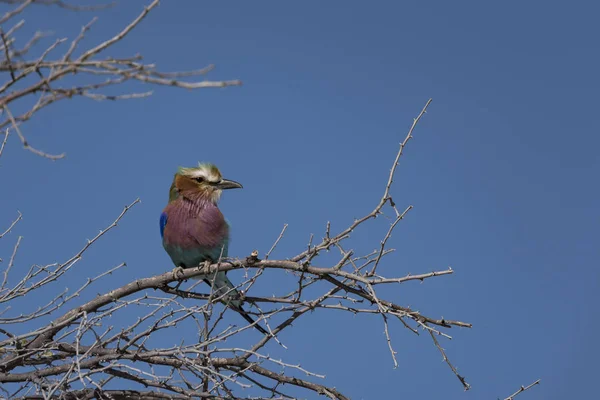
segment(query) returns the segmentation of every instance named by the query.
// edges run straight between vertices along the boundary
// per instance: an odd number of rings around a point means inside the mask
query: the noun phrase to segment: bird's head
[[[219,170],[214,164],[206,163],[199,163],[198,167],[180,167],[175,175],[173,183],[171,187],[170,196],[171,201],[181,193],[185,193],[194,194],[214,203],[218,201],[223,190],[243,187],[240,183],[223,178]]]

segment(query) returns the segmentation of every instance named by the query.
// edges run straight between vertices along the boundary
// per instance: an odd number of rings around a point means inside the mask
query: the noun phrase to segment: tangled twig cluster
[[[92,7],[75,6],[58,0],[4,0],[0,3],[16,4],[16,7],[0,17],[0,55],[4,55],[0,62],[0,73],[6,74],[6,80],[0,86],[0,131],[6,128],[0,150],[1,154],[11,129],[15,132],[24,148],[38,155],[54,160],[63,158],[65,154],[51,154],[33,147],[20,128],[21,124],[34,116],[38,111],[58,101],[79,96],[97,100],[119,100],[145,97],[151,95],[153,91],[113,94],[107,94],[107,89],[132,81],[189,89],[211,88],[242,85],[240,80],[214,81],[188,79],[208,74],[214,67],[213,64],[197,70],[178,72],[162,72],[153,64],[144,62],[143,57],[139,54],[124,58],[117,58],[109,56],[101,57],[109,49],[122,40],[141,23],[151,10],[158,6],[159,0],[153,1],[130,23],[114,36],[95,46],[84,50],[80,50],[86,34],[97,20],[94,18],[82,28],[78,36],[70,41],[66,38],[59,38],[39,50],[41,44],[48,34],[38,31],[20,47],[16,45],[18,32],[25,24],[25,20],[15,21],[29,6],[38,4],[61,7],[72,10],[98,9],[100,6]],[[78,79],[68,80],[76,75]],[[13,107],[20,111],[15,112]]]

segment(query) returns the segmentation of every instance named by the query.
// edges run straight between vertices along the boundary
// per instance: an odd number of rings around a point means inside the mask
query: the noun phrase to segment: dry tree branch
[[[12,66],[12,62],[10,58],[10,49],[4,32],[0,27],[0,37],[3,43],[4,50],[6,61],[7,62],[11,77],[14,81],[15,80],[15,76],[14,67]]]
[[[26,139],[22,133],[18,125],[9,109],[5,103],[4,107],[4,111],[7,116],[12,124],[13,129],[16,131],[18,136],[22,143],[24,148],[32,152],[37,155],[53,160],[61,159],[65,157],[65,153],[60,154],[56,155],[49,154],[37,149],[33,148]]]
[[[0,145],[0,156],[1,156],[3,152],[8,139],[9,134],[9,130],[7,128],[6,131],[4,133],[4,137],[1,144]]]
[[[455,366],[451,363],[444,350],[439,343],[437,339],[433,330],[428,330],[429,333],[435,345],[443,356],[443,360],[450,368],[455,375],[459,380],[464,387],[465,391],[470,389],[471,385],[467,383],[465,377],[460,375],[457,370]]]
[[[508,397],[503,400],[512,400],[518,395],[530,389],[534,386],[540,384],[541,380],[542,379],[539,379],[525,387],[523,386],[521,386],[519,390],[518,390],[514,393]]]
[[[0,233],[0,239],[2,238],[12,230],[18,222],[22,220],[22,213],[18,211],[18,216],[9,226],[3,233]],[[8,135],[8,131],[6,134],[6,138]],[[1,155],[1,150],[0,153]]]
[[[396,213],[397,219],[392,224],[388,233],[382,242],[380,254],[383,252],[386,242],[397,223],[404,218],[405,214],[413,208],[410,206],[400,215],[390,194],[390,191],[397,168],[399,164],[399,161],[405,147],[413,136],[412,135],[415,128],[422,117],[426,112],[432,100],[433,99],[429,99],[422,110],[414,120],[412,125],[409,130],[407,135],[402,143],[401,143],[392,167],[390,170],[388,181],[385,187],[385,190],[379,205],[376,208],[373,213],[374,217],[378,214],[388,200]],[[379,256],[370,274],[370,275],[374,275],[380,259]]]
[[[12,48],[18,28],[24,25],[22,20],[8,31],[1,26],[21,13],[30,5],[42,5],[55,6],[75,11],[100,10],[115,5],[113,3],[90,6],[73,5],[59,0],[11,1],[4,0],[5,3],[18,5],[13,10],[6,13],[0,20],[0,42],[4,56],[0,63],[0,72],[7,73],[7,79],[0,83],[0,106],[5,118],[0,120],[0,129],[10,126],[17,134],[24,148],[37,155],[53,160],[64,158],[64,153],[55,155],[32,147],[26,139],[18,125],[26,121],[43,108],[58,101],[74,97],[86,97],[97,101],[112,100],[138,99],[151,95],[152,91],[112,94],[98,92],[94,90],[118,86],[128,81],[135,81],[159,85],[190,89],[238,86],[242,84],[240,80],[211,81],[207,80],[189,81],[185,78],[203,76],[213,69],[213,65],[200,69],[178,72],[165,72],[157,70],[155,65],[141,62],[142,56],[138,55],[122,58],[107,57],[103,59],[99,58],[100,53],[109,51],[114,45],[123,40],[159,5],[159,0],[153,0],[143,9],[141,13],[119,32],[96,46],[83,50],[79,56],[74,56],[96,19],[85,25],[61,57],[50,59],[51,55],[66,39],[59,39],[49,46],[37,57],[33,56],[26,60],[20,60],[30,54],[33,48],[47,35],[38,32],[19,50]],[[60,86],[61,83],[76,75],[93,82],[84,84],[78,83],[70,87]],[[13,106],[13,103],[36,98],[26,111],[20,111],[23,105]],[[2,144],[0,155],[5,148]]]
[[[38,289],[58,279],[62,276],[81,260],[84,253],[97,241],[108,232],[116,227],[119,222],[131,208],[140,202],[139,198],[123,208],[121,213],[108,227],[101,231],[92,239],[88,241],[79,252],[63,263],[43,267],[31,268],[19,282],[9,289],[2,288],[0,291],[0,304],[9,302],[15,299],[21,298]],[[35,279],[42,274],[41,279]],[[13,265],[9,264],[9,268]],[[65,301],[69,301],[68,297]]]
[[[15,16],[21,13],[27,6],[33,2],[33,0],[28,0],[24,1],[16,1],[12,3],[20,3],[20,5],[14,9],[4,14],[5,15],[0,18],[0,24],[2,24],[9,20]],[[8,3],[8,1],[4,0],[1,2]]]
[[[14,264],[14,261],[23,236],[19,236],[15,245],[7,266],[3,274],[3,279],[1,287],[0,285],[0,290],[4,290],[4,288],[7,282],[8,276],[8,275]]]
[[[268,259],[271,254],[275,249],[283,237],[288,226],[288,224],[284,224],[284,225],[280,234],[271,247],[265,256],[265,260]]]
[[[72,11],[93,11],[100,10],[112,7],[118,3],[114,2],[104,4],[84,6],[70,4],[61,0],[0,0],[0,3],[11,4],[20,4],[19,8],[20,7],[25,7],[30,4],[34,3],[40,5],[51,6],[55,6],[66,9]],[[23,11],[20,8],[17,13]]]
[[[79,59],[81,61],[85,61],[95,55],[109,47],[122,39],[130,32],[146,17],[149,12],[159,4],[159,0],[154,0],[151,4],[144,8],[141,14],[136,18],[127,26],[119,33],[108,40],[89,50],[84,53]],[[85,33],[83,30],[80,36],[81,36]]]

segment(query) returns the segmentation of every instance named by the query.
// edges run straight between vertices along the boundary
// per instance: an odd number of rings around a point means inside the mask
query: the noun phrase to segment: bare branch
[[[12,114],[6,105],[4,105],[4,110],[9,119],[12,124],[14,130],[17,132],[18,136],[22,143],[24,148],[38,155],[49,159],[54,160],[60,159],[65,157],[64,153],[56,155],[49,154],[42,151],[36,149],[31,146],[22,133],[19,127]]]
[[[25,1],[21,1],[19,6],[16,8],[4,14],[5,15],[0,18],[0,24],[2,24],[9,20],[13,17],[19,14],[29,5],[34,1],[32,0],[27,0]]]
[[[45,34],[38,32],[19,50],[11,48],[15,40],[13,36],[24,21],[20,22],[8,31],[0,30],[0,36],[4,58],[0,63],[0,72],[5,72],[9,75],[7,80],[0,84],[0,108],[7,118],[0,120],[0,129],[10,126],[15,130],[24,148],[39,156],[54,160],[64,158],[64,154],[50,154],[31,146],[19,125],[27,121],[40,110],[58,101],[78,96],[96,100],[119,100],[144,98],[152,94],[152,91],[110,94],[98,90],[132,81],[189,89],[198,89],[242,85],[240,80],[211,81],[207,80],[189,81],[185,78],[205,75],[214,68],[213,64],[204,68],[178,72],[170,72],[158,71],[155,65],[141,62],[142,58],[139,54],[131,57],[99,59],[100,53],[107,51],[133,31],[158,4],[159,0],[153,0],[143,11],[118,33],[96,46],[83,50],[79,57],[74,58],[74,54],[91,28],[96,18],[84,26],[62,56],[55,60],[50,59],[50,54],[67,39],[58,39],[45,50],[39,57],[27,60],[22,60]],[[5,22],[19,14],[30,4],[38,4],[58,7],[76,11],[97,10],[114,5],[113,3],[96,6],[80,6],[57,0],[14,1],[4,0],[10,4],[17,4],[16,8],[2,17],[1,22]],[[33,97],[37,99],[30,107],[28,111],[12,114],[11,111],[19,109],[11,106],[14,102]],[[60,82],[75,75],[82,76],[93,83],[79,84],[69,87],[60,86]],[[108,79],[100,80],[103,76]]]
[[[3,233],[0,234],[0,239],[10,232],[18,222],[22,220],[22,216],[21,212],[18,211],[18,216]],[[6,137],[8,137],[8,132],[6,132]],[[0,153],[1,155],[1,151],[0,150]]]
[[[3,290],[7,282],[8,276],[8,275],[14,264],[14,261],[20,244],[23,236],[19,236],[15,245],[11,256],[8,265],[3,274],[3,279],[1,287],[0,285],[0,290]]]
[[[461,376],[458,371],[450,361],[446,354],[444,350],[439,343],[433,331],[429,330],[430,335],[435,345],[443,356],[443,359],[447,364],[455,375],[459,380],[463,386],[465,391],[469,390],[472,387],[466,381],[465,377]]]
[[[1,156],[4,150],[4,148],[7,142],[9,134],[9,130],[7,128],[4,133],[4,137],[1,144],[0,145],[0,156]]]
[[[12,79],[15,80],[15,73],[10,56],[10,49],[4,32],[0,27],[0,37],[3,43],[5,55],[6,60],[4,61],[7,63],[10,73]]]
[[[277,246],[280,241],[283,237],[288,226],[288,224],[284,224],[283,228],[280,234],[272,246],[266,254],[265,256],[265,260],[269,258],[270,255],[274,250]]]
[[[119,33],[108,40],[89,50],[84,53],[79,59],[79,61],[84,61],[104,50],[122,39],[138,25],[147,15],[150,11],[159,4],[159,0],[153,0],[151,4],[144,8],[141,14],[136,18],[127,26]]]
[[[518,390],[514,393],[508,397],[503,400],[512,400],[518,395],[525,391],[530,389],[534,386],[540,384],[541,380],[542,379],[539,379],[537,380],[531,384],[525,387],[523,386],[521,386],[519,390]]]

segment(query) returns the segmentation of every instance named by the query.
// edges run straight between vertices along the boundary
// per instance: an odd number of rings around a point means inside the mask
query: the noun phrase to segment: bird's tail
[[[247,321],[263,334],[268,335],[268,331],[261,326],[243,309],[241,297],[239,292],[228,278],[224,271],[220,271],[211,277],[207,277],[203,279],[205,283],[212,287],[214,296],[223,298],[220,300],[237,312]]]
[[[269,335],[269,332],[260,325],[254,322],[256,321],[248,314],[246,312],[241,306],[237,307],[235,306],[231,306],[232,310],[233,309],[241,315],[245,320],[251,324],[258,330],[265,335]]]

